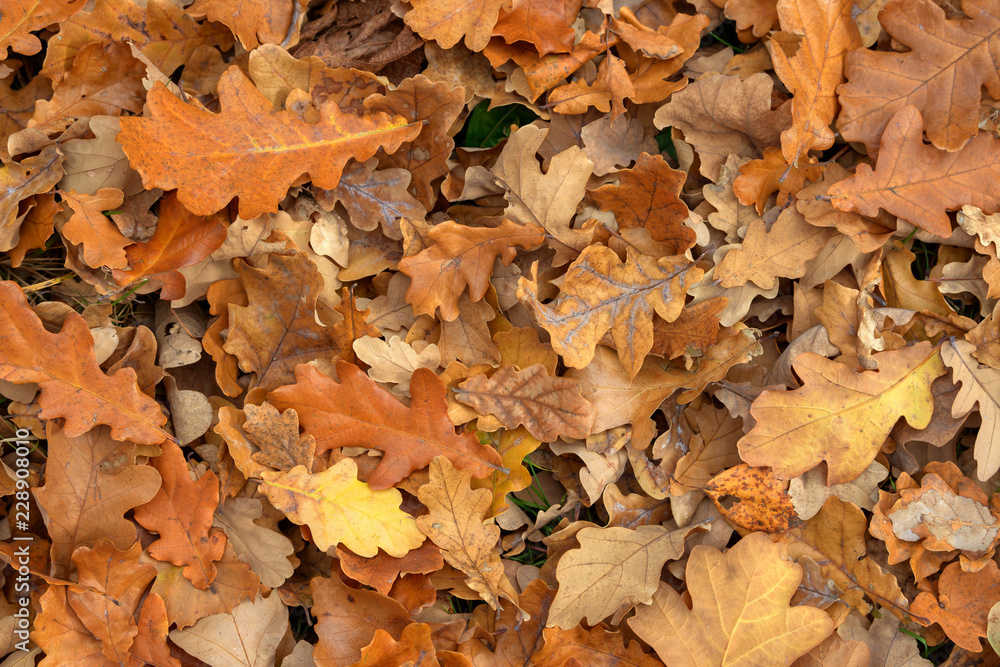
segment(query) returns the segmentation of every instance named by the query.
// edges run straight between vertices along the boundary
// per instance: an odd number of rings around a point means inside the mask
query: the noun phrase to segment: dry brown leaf
[[[494,609],[501,610],[501,597],[517,604],[518,596],[503,568],[497,548],[501,530],[491,521],[484,521],[484,514],[491,504],[491,493],[484,489],[470,489],[471,474],[467,471],[456,470],[445,457],[436,457],[429,466],[429,481],[419,488],[418,498],[430,510],[430,514],[416,519],[420,530],[439,546],[446,561],[467,575],[467,585],[478,594]]]
[[[593,358],[595,348],[606,332],[610,331],[622,362],[632,377],[637,374],[653,343],[652,319],[654,312],[667,322],[677,319],[684,307],[684,295],[688,287],[702,278],[703,272],[684,256],[663,257],[658,260],[630,250],[624,264],[613,251],[604,246],[594,245],[586,248],[567,271],[558,299],[550,305],[541,304],[538,299],[537,265],[531,278],[520,278],[517,295],[528,307],[540,325],[551,334],[553,347],[571,368],[585,368]]]
[[[512,429],[522,425],[535,438],[543,442],[553,442],[561,435],[581,439],[589,436],[596,416],[595,407],[581,396],[582,387],[579,382],[568,378],[551,377],[541,363],[519,370],[511,366],[505,366],[489,377],[479,374],[461,383],[456,390],[455,398],[480,413],[495,415],[505,428]]]

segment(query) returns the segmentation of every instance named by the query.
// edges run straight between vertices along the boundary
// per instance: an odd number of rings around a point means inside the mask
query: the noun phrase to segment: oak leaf
[[[28,126],[50,135],[60,132],[72,123],[74,119],[99,115],[118,116],[126,112],[140,112],[145,91],[142,84],[140,63],[133,57],[127,44],[109,44],[91,43],[81,48],[74,58],[72,68],[67,71],[49,100],[39,100]]]
[[[759,73],[742,80],[737,76],[713,76],[694,82],[672,96],[667,104],[657,109],[654,122],[658,128],[673,127],[683,132],[684,138],[695,148],[700,158],[700,174],[718,183],[720,170],[731,154],[752,158],[760,156],[765,148],[779,144],[780,134],[790,121],[790,105],[784,105],[772,111],[773,81],[766,73]]]
[[[246,219],[277,210],[277,205],[297,177],[308,172],[318,188],[335,189],[348,159],[367,160],[381,147],[390,153],[419,133],[421,127],[407,124],[404,119],[380,113],[362,118],[342,112],[334,102],[322,105],[318,124],[305,124],[286,111],[272,113],[271,104],[235,66],[226,72],[219,81],[220,114],[205,112],[181,101],[160,84],[147,93],[150,118],[123,118],[118,139],[147,188],[178,189],[178,199],[194,214],[208,215],[221,209],[234,197],[238,197],[240,215]]]
[[[274,664],[276,652],[283,636],[289,629],[287,608],[276,591],[272,591],[269,597],[265,599],[258,593],[255,600],[245,600],[230,611],[202,618],[191,627],[170,632],[170,640],[190,655],[216,667],[263,667]]]
[[[720,664],[749,666],[771,662],[788,664],[811,649],[832,633],[834,625],[824,611],[809,607],[789,607],[789,602],[802,576],[800,566],[780,560],[779,547],[763,533],[750,533],[724,554],[708,546],[696,546],[687,560],[686,580],[693,605],[690,609],[672,588],[661,584],[649,606],[640,607],[628,624],[669,665],[679,667]]]
[[[271,391],[267,400],[280,410],[295,408],[306,434],[316,437],[317,453],[349,446],[362,446],[384,451],[384,456],[367,481],[374,490],[388,489],[414,471],[427,465],[438,455],[444,455],[457,465],[481,477],[498,468],[499,458],[495,450],[481,445],[470,432],[457,435],[448,416],[444,384],[428,369],[416,369],[410,383],[412,399],[409,407],[404,406],[388,392],[380,388],[357,367],[345,362],[338,362],[336,367],[339,383],[323,375],[310,365],[300,365],[295,370],[297,383]]]
[[[225,51],[233,45],[232,34],[219,23],[195,21],[181,8],[169,0],[150,0],[143,6],[124,0],[106,0],[95,4],[92,11],[78,13],[61,22],[58,39],[49,40],[46,51],[43,75],[58,82],[70,68],[79,50],[91,43],[127,42],[133,44],[160,70],[168,76],[187,62],[197,48],[203,46],[216,46]]]
[[[501,9],[510,6],[506,0],[449,0],[450,4],[445,7],[430,0],[416,0],[404,17],[405,23],[423,38],[437,42],[442,48],[449,49],[453,47],[464,38],[465,45],[472,51],[482,51],[489,41]]]
[[[501,11],[499,19],[493,29],[493,35],[502,37],[511,46],[517,42],[526,42],[534,45],[539,55],[543,57],[551,53],[569,52],[574,45],[576,34],[567,21],[567,0],[521,0],[513,4],[513,9]]]
[[[262,584],[270,588],[276,588],[293,575],[294,569],[288,558],[294,554],[294,548],[290,540],[276,530],[254,523],[261,517],[263,512],[261,500],[257,498],[228,498],[223,507],[213,518],[213,525],[223,529],[227,536],[227,541],[237,556],[249,564],[253,572],[259,576]]]
[[[125,367],[108,377],[96,362],[93,338],[84,320],[75,313],[68,314],[59,334],[48,332],[30,308],[21,289],[14,282],[2,281],[0,288],[0,379],[16,384],[37,383],[41,389],[37,402],[41,409],[39,419],[64,418],[64,431],[68,437],[77,437],[99,424],[109,425],[114,440],[129,440],[138,444],[157,444],[172,436],[161,429],[167,420],[155,401],[138,390],[135,370]]]
[[[295,44],[298,40],[301,14],[305,11],[306,0],[291,0],[287,2],[252,2],[245,0],[198,0],[185,10],[189,15],[196,18],[207,17],[209,21],[216,21],[228,26],[239,39],[244,48],[250,51],[261,44],[267,43],[284,45]]]
[[[539,303],[537,272],[530,278],[520,278],[517,296],[530,310],[539,324],[551,334],[553,346],[571,368],[585,368],[591,361],[600,339],[610,330],[621,361],[632,377],[638,373],[653,344],[652,319],[654,312],[667,322],[677,319],[684,307],[686,289],[702,277],[704,272],[683,256],[662,257],[658,260],[630,249],[624,264],[615,252],[605,246],[594,245],[586,247],[566,273],[559,297],[550,306]]]
[[[1000,370],[981,366],[972,354],[976,347],[968,341],[954,340],[942,346],[942,360],[951,368],[954,382],[962,385],[952,405],[952,415],[958,417],[969,413],[977,404],[983,422],[976,439],[974,453],[977,464],[977,476],[984,481],[990,479],[1000,467],[1000,449],[998,437],[1000,433]]]
[[[563,667],[577,663],[598,667],[660,667],[661,663],[654,657],[644,652],[640,644],[633,642],[626,648],[624,641],[624,635],[620,632],[611,632],[599,626],[588,630],[579,625],[569,630],[558,628],[545,628],[542,632],[544,646],[532,656],[532,663],[540,667]]]
[[[156,569],[149,564],[140,564],[139,559],[142,548],[138,541],[126,550],[116,549],[108,540],[100,539],[94,547],[78,547],[72,556],[78,575],[78,583],[90,589],[85,590],[70,588],[67,593],[67,601],[83,625],[101,642],[104,657],[113,663],[128,664],[133,640],[139,632],[134,615],[149,583],[155,577]]]
[[[909,347],[874,354],[880,370],[858,372],[814,353],[802,353],[793,362],[793,368],[804,384],[794,391],[766,391],[754,401],[751,412],[758,423],[739,443],[740,456],[750,465],[772,467],[779,478],[794,478],[825,460],[828,465],[828,485],[844,483],[860,475],[874,459],[895,423],[903,416],[914,429],[926,427],[933,409],[931,382],[946,371],[940,355],[928,342]]]
[[[721,513],[731,524],[752,532],[785,532],[794,513],[791,500],[784,487],[769,470],[740,464],[732,467],[711,479],[703,489]],[[736,502],[723,504],[721,499],[730,497]]]
[[[619,185],[607,185],[592,191],[590,196],[602,210],[613,212],[620,228],[645,228],[649,230],[654,241],[665,243],[669,248],[670,254],[681,254],[695,244],[696,234],[693,229],[683,224],[689,215],[689,210],[679,196],[686,177],[683,172],[672,169],[660,155],[652,156],[642,152],[634,168],[619,171]]]
[[[69,605],[67,598],[68,588],[64,586],[49,586],[47,591],[40,596],[39,601],[41,609],[34,620],[33,641],[44,651],[46,658],[43,666],[70,664],[108,664],[107,658],[103,655],[101,642],[90,633]]]
[[[1000,200],[992,189],[983,185],[996,179],[1000,171],[1000,144],[987,133],[978,135],[955,152],[944,152],[922,142],[924,123],[916,106],[909,105],[901,108],[888,122],[881,139],[881,147],[874,171],[868,164],[859,164],[853,177],[832,185],[829,192],[834,205],[841,210],[858,212],[869,217],[877,215],[880,207],[933,234],[945,237],[951,236],[952,224],[946,211],[959,209],[964,205],[972,205],[990,213],[1000,210]]]
[[[750,223],[741,247],[728,252],[715,269],[714,277],[723,288],[739,287],[749,281],[766,290],[771,289],[777,284],[777,278],[798,278],[804,275],[807,265],[834,236],[836,231],[810,225],[798,211],[790,208],[783,211],[768,229],[763,221],[758,218]]]
[[[195,264],[220,248],[227,237],[227,226],[220,217],[208,219],[191,214],[178,200],[174,192],[160,199],[156,229],[149,240],[126,247],[125,251],[128,269],[117,268],[111,273],[118,284],[124,286],[134,283],[143,278],[153,278],[165,284],[160,293],[162,299],[181,298],[185,292],[184,277],[176,270]]]
[[[178,629],[192,625],[202,618],[229,611],[243,600],[254,598],[260,588],[260,581],[247,564],[238,558],[229,543],[225,540],[225,549],[221,558],[215,564],[217,574],[211,585],[205,590],[197,589],[183,574],[183,568],[160,561],[153,561],[159,571],[152,587],[152,592],[163,599],[169,624],[176,623]]]
[[[242,260],[235,262],[236,271],[242,279],[249,303],[245,306],[229,305],[229,332],[222,349],[237,358],[243,371],[256,374],[251,385],[270,390],[292,382],[294,366],[318,359],[334,362],[343,349],[333,328],[316,323],[315,311],[318,294],[324,282],[314,263],[301,253],[287,254],[270,253],[265,267],[257,268]]]
[[[45,484],[33,491],[35,498],[48,517],[46,524],[52,542],[50,552],[53,576],[65,578],[69,574],[72,554],[78,547],[95,545],[101,537],[117,548],[127,550],[136,540],[135,525],[123,517],[126,512],[151,500],[160,489],[160,476],[153,467],[137,464],[133,444],[112,440],[107,427],[101,426],[77,437],[69,437],[57,423],[51,421],[46,424],[47,462]]]
[[[146,548],[151,557],[183,567],[183,575],[198,589],[207,590],[217,574],[215,562],[222,558],[227,542],[224,532],[211,530],[214,512],[219,500],[219,481],[214,472],[206,471],[196,482],[191,479],[187,463],[179,447],[170,441],[162,445],[163,453],[154,460],[154,466],[162,479],[162,486],[151,501],[136,508],[134,516],[137,522],[145,528],[159,534],[159,538]]]
[[[867,552],[865,535],[867,520],[860,508],[835,496],[827,499],[820,511],[803,524],[792,527],[786,535],[789,557],[796,561],[809,559],[818,565],[821,577],[835,584],[840,601],[866,615],[873,609],[866,597],[902,618],[907,608],[907,599],[900,590],[900,584],[892,573],[884,570]]]
[[[506,365],[489,377],[479,374],[461,383],[456,390],[455,398],[480,413],[494,415],[509,430],[521,425],[535,438],[544,442],[551,442],[563,435],[573,438],[582,439],[590,435],[596,413],[593,405],[582,397],[580,383],[575,380],[550,376],[543,365],[536,364],[520,370]]]
[[[448,221],[433,226],[429,234],[434,244],[418,253],[404,258],[399,263],[399,270],[412,280],[405,299],[413,306],[414,313],[435,316],[438,310],[442,321],[452,321],[459,317],[458,300],[467,287],[471,301],[481,301],[489,288],[495,259],[499,259],[508,266],[516,256],[516,247],[532,249],[541,245],[545,241],[544,229],[534,224],[519,224],[505,219],[499,227],[471,227]]]
[[[573,229],[572,221],[578,205],[586,191],[586,186],[593,169],[593,163],[579,146],[572,146],[553,156],[549,162],[548,170],[543,175],[535,156],[550,130],[527,125],[512,133],[491,171],[500,181],[499,186],[505,190],[505,199],[509,202],[503,216],[517,223],[541,225],[553,238],[549,243],[568,258],[557,263],[562,265],[590,243],[593,237],[593,228]],[[482,167],[472,167],[466,172],[468,177]]]
[[[634,529],[619,527],[585,527],[576,534],[580,547],[567,552],[559,560],[556,572],[559,587],[550,609],[547,624],[569,630],[577,626],[584,617],[589,625],[598,625],[602,619],[616,613],[624,605],[628,608],[641,604],[648,604],[660,583],[660,574],[666,561],[679,559],[685,552],[684,540],[692,531],[704,528],[701,524],[671,531],[662,526],[640,526]]]
[[[358,582],[373,588],[383,595],[389,595],[391,588],[400,575],[415,574],[429,574],[439,570],[445,565],[439,549],[431,540],[425,540],[420,546],[400,558],[393,558],[382,551],[373,557],[361,557],[342,547],[337,547],[337,554],[342,571],[348,576]]]
[[[983,86],[994,99],[1000,99],[1000,81],[994,63],[1000,44],[1000,20],[989,3],[982,0],[963,0],[961,18],[949,19],[944,10],[929,0],[892,0],[879,15],[879,22],[892,37],[907,49],[902,53],[895,51],[879,52],[859,49],[848,55],[845,71],[849,81],[837,90],[843,109],[837,125],[846,140],[864,142],[872,155],[879,151],[879,139],[895,114],[907,105],[915,105],[926,124],[928,140],[939,149],[952,152],[961,149],[978,131],[978,112]]]
[[[936,622],[944,629],[948,637],[959,646],[969,651],[979,653],[982,649],[980,638],[987,635],[987,620],[991,608],[1000,595],[1000,569],[994,561],[989,560],[981,571],[974,573],[965,571],[958,563],[953,563],[947,567],[936,582],[936,586],[923,586],[910,608],[913,614],[923,616],[926,620],[920,622],[925,625]]]
[[[370,366],[367,375],[377,382],[391,384],[390,391],[397,397],[409,396],[410,379],[417,368],[427,368],[433,371],[441,365],[441,355],[437,345],[430,343],[418,354],[413,347],[398,337],[392,337],[388,342],[371,336],[365,336],[354,341],[353,348],[359,359]]]
[[[373,95],[365,98],[365,110],[369,113],[384,113],[395,118],[401,118],[412,124],[422,124],[421,131],[415,138],[404,143],[390,154],[380,156],[379,163],[382,168],[402,168],[412,175],[408,190],[428,209],[433,208],[438,192],[431,184],[449,173],[448,159],[456,145],[449,132],[464,106],[465,97],[463,88],[432,81],[422,74],[404,80],[395,88],[383,95]]]
[[[54,0],[43,2],[10,4],[0,17],[0,61],[7,59],[7,49],[11,48],[14,52],[26,55],[33,55],[41,50],[42,44],[34,32],[66,20],[86,6],[85,0],[70,0],[66,2]]]
[[[385,595],[366,589],[353,589],[344,584],[339,577],[328,578],[316,577],[311,580],[309,589],[314,600],[312,615],[316,620],[315,631],[319,639],[313,655],[317,667],[350,665],[360,659],[362,649],[370,643],[379,629],[386,631],[392,636],[398,637],[404,628],[411,623],[410,616],[400,604]]]
[[[423,218],[426,214],[424,207],[408,191],[412,176],[405,169],[376,169],[377,157],[366,161],[353,161],[347,165],[336,187],[329,190],[317,189],[316,200],[323,208],[332,210],[337,202],[341,203],[347,211],[351,224],[362,231],[372,231],[380,225],[387,237],[398,239],[402,236],[399,226],[399,218]]]
[[[92,268],[106,266],[112,269],[125,269],[128,261],[125,251],[126,246],[132,245],[132,240],[124,236],[112,221],[102,212],[118,208],[123,202],[122,191],[112,188],[102,188],[93,195],[87,195],[70,192],[63,194],[63,198],[74,213],[63,226],[62,233],[68,240],[81,246],[82,250],[81,255],[84,262]]]
[[[1000,519],[990,511],[987,497],[980,487],[962,475],[957,467],[949,462],[933,462],[928,464],[917,488],[898,488],[899,496],[885,514],[891,525],[891,530],[898,538],[911,542],[919,541],[925,550],[939,552],[960,552],[962,568],[967,571],[979,571],[993,555],[1000,532]]]
[[[793,54],[784,52],[783,43],[775,42],[771,52],[775,71],[793,95],[791,107],[792,125],[781,136],[782,152],[788,164],[796,167],[806,159],[810,150],[826,150],[834,144],[834,134],[830,127],[837,109],[836,88],[843,80],[844,58],[848,52],[861,46],[859,30],[852,17],[853,0],[777,0],[777,11],[783,31],[802,36]]]
[[[486,489],[473,490],[470,486],[471,474],[468,470],[457,470],[445,457],[437,457],[429,464],[429,481],[418,489],[418,497],[431,513],[417,518],[419,529],[439,546],[445,561],[468,575],[467,585],[494,609],[501,610],[501,596],[517,604],[518,596],[504,570],[497,548],[501,530],[491,521],[484,521],[484,514],[491,505],[492,494]]]
[[[9,250],[18,244],[20,223],[19,214],[19,203],[32,196],[44,193],[52,189],[64,175],[63,163],[64,159],[57,146],[47,146],[36,156],[28,157],[19,162],[10,161],[5,163],[0,171],[0,188],[5,194],[0,200],[0,250]]]
[[[527,432],[523,427],[513,429],[506,429],[501,433],[497,447],[502,464],[508,472],[496,471],[482,479],[474,479],[470,485],[475,489],[484,488],[492,491],[493,501],[486,516],[497,516],[508,507],[507,495],[521,491],[531,486],[534,479],[524,464],[526,457],[540,447],[542,443]]]
[[[450,651],[438,651],[432,642],[432,629],[430,625],[422,623],[412,623],[403,629],[398,642],[387,632],[381,628],[377,629],[371,643],[361,650],[361,658],[351,667],[403,667],[407,665],[418,665],[429,667],[440,667],[444,665],[458,667],[471,667],[471,663],[464,656]],[[450,658],[443,663],[437,659],[446,655]]]
[[[342,544],[361,556],[370,557],[375,556],[379,547],[391,556],[400,557],[420,546],[424,539],[411,516],[400,509],[401,495],[397,489],[373,490],[369,485],[357,479],[357,465],[352,459],[346,458],[321,473],[310,474],[303,465],[287,471],[266,471],[261,473],[262,484],[259,490],[294,523],[309,526],[314,543],[323,552],[338,544]]]

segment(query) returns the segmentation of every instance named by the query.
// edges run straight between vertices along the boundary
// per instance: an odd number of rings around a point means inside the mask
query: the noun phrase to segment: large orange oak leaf
[[[413,307],[414,313],[435,316],[435,311],[439,310],[442,321],[453,321],[459,317],[458,300],[467,286],[471,301],[481,301],[489,288],[495,260],[499,257],[506,266],[516,257],[516,247],[532,249],[542,244],[545,239],[544,229],[531,223],[521,225],[505,219],[499,227],[471,227],[449,221],[431,227],[429,235],[435,244],[399,261],[399,270],[412,279],[405,298]]]
[[[139,390],[135,369],[123,368],[109,376],[98,366],[94,351],[94,340],[84,319],[74,312],[67,316],[59,334],[49,333],[28,305],[24,294],[16,283],[3,280],[0,284],[0,379],[16,384],[37,383],[41,389],[37,401],[41,410],[38,416],[42,420],[61,418],[65,420],[65,434],[70,437],[79,436],[99,424],[109,425],[114,440],[130,440],[139,444],[156,444],[173,437],[161,428],[167,420],[157,403]]]
[[[359,555],[371,558],[381,549],[390,555],[399,558],[421,545],[425,538],[417,528],[412,516],[400,509],[402,495],[394,488],[374,490],[367,484],[357,479],[358,468],[353,459],[345,458],[321,473],[310,474],[303,465],[284,471],[266,471],[261,473],[262,483],[258,489],[294,523],[309,526],[315,545],[323,552],[341,543]]]
[[[226,537],[222,531],[211,531],[214,513],[219,503],[219,481],[214,472],[206,471],[196,482],[191,479],[187,463],[181,449],[171,441],[162,446],[163,453],[152,462],[162,479],[162,486],[152,500],[136,509],[134,515],[137,522],[145,528],[159,534],[159,539],[149,545],[148,552],[151,557],[183,567],[183,574],[196,588],[207,590],[217,574],[215,562],[221,559],[226,546]]]
[[[633,168],[619,171],[619,185],[606,185],[591,192],[590,196],[602,210],[613,211],[620,228],[644,228],[649,230],[654,241],[665,243],[672,254],[680,254],[694,245],[696,238],[695,230],[683,224],[690,214],[687,206],[679,197],[686,177],[685,173],[671,168],[661,155],[652,156],[642,152]]]
[[[686,290],[702,278],[703,271],[682,255],[655,258],[629,249],[626,262],[622,262],[614,251],[605,246],[591,245],[586,247],[566,273],[559,297],[551,305],[539,303],[537,276],[523,277],[518,282],[517,296],[529,309],[540,326],[551,334],[553,347],[571,368],[585,368],[593,358],[595,349],[603,336],[610,331],[622,363],[632,377],[638,373],[653,344],[653,313],[669,322],[678,318],[684,308]]]
[[[252,386],[270,390],[292,382],[294,366],[318,359],[333,362],[343,348],[333,327],[326,327],[316,322],[315,311],[317,298],[323,286],[323,278],[311,260],[303,253],[284,254],[270,253],[266,267],[256,268],[242,259],[235,261],[235,267],[242,280],[249,302],[246,306],[229,304],[229,333],[222,347],[225,352],[237,357],[242,371],[256,374]]]
[[[447,562],[467,575],[466,584],[494,609],[499,611],[502,607],[501,597],[517,603],[517,593],[504,570],[497,547],[500,540],[500,528],[491,520],[485,520],[485,514],[492,502],[492,493],[485,489],[471,489],[471,473],[466,470],[457,470],[445,457],[436,457],[430,464],[428,482],[418,489],[418,499],[429,509],[429,514],[417,518],[417,524],[421,531],[441,548],[441,554]]]
[[[804,386],[792,391],[765,391],[753,402],[751,413],[758,423],[739,443],[740,455],[746,463],[755,466],[771,466],[779,478],[790,480],[826,460],[828,467],[828,485],[848,482],[862,473],[875,458],[896,422],[903,417],[914,428],[924,428],[929,423],[934,405],[931,383],[946,371],[938,350],[925,343],[873,355],[879,370],[858,372],[844,365],[811,352],[798,355],[792,365]]]
[[[833,623],[824,611],[808,606],[790,607],[789,602],[803,576],[801,567],[781,559],[779,546],[763,533],[750,533],[724,554],[712,547],[701,545],[694,547],[688,560],[685,579],[692,602],[691,609],[674,589],[665,584],[660,586],[650,605],[639,608],[628,624],[670,667],[705,667],[719,665],[747,667],[766,664],[790,664],[833,633]]]
[[[843,108],[837,126],[846,140],[863,142],[871,155],[879,151],[879,139],[895,114],[906,105],[916,105],[926,125],[927,137],[934,146],[944,151],[956,151],[978,133],[980,100],[983,86],[994,100],[1000,98],[1000,77],[996,64],[1000,57],[1000,19],[995,4],[986,0],[963,0],[960,18],[948,19],[944,10],[931,0],[892,0],[879,15],[879,22],[892,38],[906,47],[906,51],[857,49],[847,56],[845,72],[849,82],[837,88]]]
[[[952,224],[947,211],[960,209],[964,205],[973,205],[990,214],[1000,209],[1000,197],[993,185],[1000,176],[1000,142],[985,132],[976,136],[959,150],[947,152],[923,143],[924,122],[918,109],[909,105],[902,108],[889,120],[881,140],[881,147],[874,171],[868,164],[859,164],[855,175],[831,186],[828,192],[835,207],[847,211],[857,211],[869,217],[877,216],[880,207],[931,233],[945,237],[951,236]]]
[[[494,415],[508,430],[523,425],[532,436],[544,442],[554,442],[561,434],[573,438],[583,439],[590,435],[597,414],[594,406],[581,395],[582,385],[575,379],[550,376],[543,365],[535,364],[521,370],[506,365],[489,377],[479,373],[461,383],[456,390],[455,398],[484,415]]]
[[[384,456],[367,481],[372,489],[380,490],[392,487],[412,472],[426,466],[438,455],[445,456],[458,467],[470,470],[474,476],[483,477],[500,468],[500,458],[495,449],[481,445],[471,433],[457,434],[447,414],[446,387],[430,369],[418,368],[410,381],[411,402],[409,407],[403,405],[389,392],[380,387],[355,365],[340,361],[336,366],[339,382],[324,375],[310,365],[301,365],[295,368],[296,384],[282,387],[269,394],[268,401],[280,410],[295,408],[306,434],[316,437],[317,454],[336,448],[360,446],[384,451]]]
[[[795,166],[806,161],[809,150],[825,150],[833,145],[834,133],[830,126],[837,110],[836,88],[843,80],[844,58],[848,52],[861,46],[859,30],[852,16],[853,0],[778,0],[777,10],[783,31],[802,36],[793,54],[786,54],[782,44],[775,41],[771,50],[775,71],[792,93],[792,125],[781,134],[782,152],[788,164]]]
[[[348,159],[367,160],[381,147],[390,153],[419,133],[421,127],[382,113],[361,117],[341,111],[336,103],[328,102],[320,108],[320,120],[315,124],[304,123],[287,111],[272,113],[272,104],[236,66],[224,72],[218,84],[221,112],[215,115],[185,103],[159,84],[148,93],[147,100],[151,114],[148,118],[123,118],[118,139],[147,188],[177,189],[180,201],[195,214],[208,215],[222,209],[234,197],[239,197],[239,214],[246,220],[274,211],[295,180],[307,172],[319,188],[335,189]]]
[[[47,516],[46,525],[52,542],[50,552],[53,576],[66,578],[72,566],[71,557],[77,547],[92,546],[102,537],[119,549],[128,549],[136,541],[136,529],[132,522],[123,518],[126,512],[151,500],[160,489],[160,476],[154,468],[146,465],[136,465],[135,445],[112,440],[107,427],[102,426],[76,437],[68,437],[56,421],[48,421],[45,426],[48,451],[44,485],[34,490],[35,498]]]

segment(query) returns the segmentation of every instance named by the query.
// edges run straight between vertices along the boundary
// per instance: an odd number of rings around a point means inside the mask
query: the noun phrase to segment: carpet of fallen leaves
[[[1000,665],[1000,316],[1000,0],[5,0],[0,3],[0,386],[0,665],[490,667]]]

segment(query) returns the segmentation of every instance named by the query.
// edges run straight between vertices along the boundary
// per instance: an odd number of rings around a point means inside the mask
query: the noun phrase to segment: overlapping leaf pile
[[[1000,496],[1000,141],[1000,0],[856,0],[367,0],[39,1],[0,9],[0,273],[0,384],[8,443],[18,427],[33,433],[27,490],[18,485],[16,452],[2,450],[0,643],[8,665],[507,665],[920,665],[950,657],[950,664],[997,664],[984,640],[1000,643]],[[16,545],[30,544],[30,590],[16,593]],[[25,597],[30,610],[31,640],[18,647],[14,615]]]

